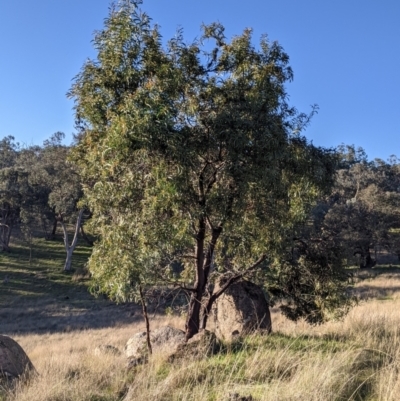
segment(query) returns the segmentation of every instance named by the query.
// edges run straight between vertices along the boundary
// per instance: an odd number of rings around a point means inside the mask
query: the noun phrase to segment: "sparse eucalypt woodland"
[[[202,26],[202,37],[188,44],[180,32],[164,46],[158,27],[151,24],[151,19],[139,10],[140,0],[125,0],[110,11],[103,30],[97,32],[94,41],[98,59],[86,61],[68,95],[75,100],[78,140],[72,156],[81,174],[84,185],[85,202],[93,213],[92,225],[99,237],[89,262],[96,289],[118,300],[125,300],[136,296],[139,287],[163,282],[182,287],[191,294],[186,324],[186,339],[190,338],[205,326],[212,303],[230,283],[243,277],[255,277],[287,300],[304,281],[292,280],[293,291],[284,291],[280,268],[298,225],[305,220],[316,199],[329,191],[333,183],[337,158],[333,151],[313,146],[301,134],[309,122],[315,109],[307,116],[288,104],[285,84],[293,78],[288,56],[279,44],[262,37],[258,47],[253,44],[252,33],[249,29],[228,41],[221,24]],[[323,281],[318,279],[318,269],[314,269],[316,276],[307,282],[308,295],[317,287],[328,291],[333,299],[346,301],[345,297],[334,298],[344,290],[336,270],[341,268],[340,261],[326,257]],[[323,313],[315,313],[322,303],[296,297],[296,318],[303,316],[312,320],[323,320]],[[230,278],[220,292],[212,293],[212,281],[223,273]],[[184,270],[178,280],[171,275],[172,264],[179,262]],[[307,263],[302,263],[298,274],[307,269]]]

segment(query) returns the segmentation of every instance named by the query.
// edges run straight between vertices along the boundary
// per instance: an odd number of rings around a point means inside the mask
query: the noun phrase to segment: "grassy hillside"
[[[140,317],[134,316],[135,310],[131,305],[116,305],[108,300],[94,298],[88,291],[89,280],[84,268],[91,251],[84,241],[79,242],[73,255],[72,272],[67,273],[63,271],[65,256],[64,246],[61,238],[51,241],[37,238],[33,241],[31,253],[27,243],[18,237],[12,241],[10,253],[0,253],[0,311],[1,333],[11,335],[22,333],[36,333],[57,332],[114,326],[120,324],[130,323]]]
[[[125,401],[229,400],[231,395],[252,396],[254,400],[294,401],[367,400],[394,401],[400,399],[400,276],[397,267],[357,271],[355,292],[361,300],[343,321],[327,323],[321,326],[311,326],[302,321],[297,323],[289,322],[274,308],[272,314],[274,334],[267,337],[251,337],[226,346],[220,354],[202,361],[186,360],[169,364],[162,355],[152,359],[149,364],[127,372],[125,356],[95,355],[95,347],[102,344],[114,345],[122,351],[127,340],[134,333],[144,329],[140,313],[130,306],[117,306],[104,299],[94,299],[87,291],[88,280],[81,274],[90,249],[80,244],[74,257],[74,273],[63,273],[63,243],[36,240],[31,263],[28,248],[22,241],[14,243],[12,254],[0,254],[0,312],[1,332],[10,335],[20,343],[31,359],[40,375],[27,383],[20,383],[15,389],[0,389],[0,400],[5,401]],[[158,316],[152,319],[152,329],[168,323],[183,329],[184,320],[180,317]],[[8,283],[2,283],[6,275],[9,279]]]

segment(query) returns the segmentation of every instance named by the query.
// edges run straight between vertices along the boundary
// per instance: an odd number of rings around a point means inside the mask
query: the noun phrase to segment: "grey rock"
[[[136,358],[131,357],[127,359],[126,369],[129,370],[130,370],[137,366],[139,366],[148,363],[148,357],[146,356],[142,356],[144,357]]]
[[[119,356],[121,353],[119,349],[111,345],[101,345],[97,347],[96,347],[94,351],[94,354],[98,356],[108,354],[108,355],[112,355]]]
[[[125,347],[125,353],[128,358],[139,358],[143,355],[147,353],[146,336],[146,332],[140,332],[135,334],[128,340],[128,341]]]
[[[218,338],[222,340],[231,341],[239,336],[246,335],[259,330],[264,333],[269,333],[272,327],[269,307],[262,288],[251,282],[246,280],[242,280],[232,284],[215,302],[212,309],[214,320],[215,332]],[[216,286],[216,292],[224,283],[226,278],[222,278]]]
[[[22,348],[18,343],[8,336],[0,335],[0,376],[4,379],[11,380],[19,378],[23,375],[31,373],[36,371],[31,361]]]
[[[150,337],[153,353],[158,353],[162,352],[171,353],[175,350],[178,345],[185,341],[185,332],[170,326],[165,326],[151,332]],[[146,332],[140,332],[131,337],[128,341],[125,347],[125,353],[128,358],[140,358],[148,354],[146,336]]]
[[[181,344],[177,347],[175,352],[168,357],[169,362],[173,362],[179,359],[183,359],[188,358],[192,360],[197,360],[205,358],[214,355],[219,351],[220,347],[216,337],[215,333],[211,332],[207,330],[202,330],[186,342]]]

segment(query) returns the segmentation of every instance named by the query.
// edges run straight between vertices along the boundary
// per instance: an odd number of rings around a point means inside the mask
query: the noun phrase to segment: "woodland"
[[[270,305],[289,321],[321,328],[329,321],[343,321],[359,301],[353,288],[361,271],[379,270],[379,265],[396,265],[400,258],[400,160],[394,155],[387,160],[369,160],[364,150],[352,144],[341,144],[333,149],[319,147],[307,140],[305,133],[318,107],[304,114],[289,104],[285,85],[294,78],[288,56],[279,44],[262,37],[256,46],[250,29],[228,41],[221,24],[204,25],[199,40],[187,44],[181,31],[166,44],[150,17],[140,11],[140,1],[126,0],[111,8],[102,30],[96,33],[93,43],[98,57],[84,63],[67,96],[75,101],[76,133],[72,145],[66,145],[64,133],[57,132],[41,145],[22,146],[11,135],[0,140],[0,260],[17,254],[23,242],[30,263],[38,245],[51,244],[63,238],[63,262],[57,269],[68,277],[77,273],[74,252],[84,242],[87,253],[84,266],[79,265],[91,294],[124,305],[141,304],[148,332],[151,321],[147,309],[153,292],[167,287],[185,293],[186,305],[181,305],[186,341],[207,327],[213,304],[234,283],[246,278],[262,287]],[[216,290],[215,284],[222,276],[225,284]],[[364,386],[352,387],[355,395]]]
[[[295,320],[301,318],[317,323],[346,312],[351,302],[346,290],[349,280],[348,267],[372,268],[376,264],[378,253],[398,254],[400,168],[398,159],[369,161],[362,148],[343,144],[332,150],[315,146],[302,134],[317,110],[316,106],[306,115],[288,104],[285,84],[293,78],[288,56],[279,44],[262,37],[258,48],[253,45],[251,29],[227,42],[221,24],[203,25],[203,37],[187,45],[181,32],[164,47],[159,29],[134,1],[127,1],[112,9],[103,29],[94,36],[97,59],[86,61],[67,95],[75,101],[76,133],[72,146],[65,146],[62,133],[56,133],[41,146],[20,147],[12,137],[3,138],[0,144],[0,199],[1,209],[0,244],[4,252],[9,251],[13,231],[18,228],[28,240],[37,235],[53,239],[58,225],[62,228],[66,254],[65,271],[71,270],[72,255],[80,232],[93,249],[87,265],[93,282],[92,291],[119,302],[142,301],[147,289],[164,283],[181,289],[190,295],[186,328],[187,340],[205,327],[213,302],[235,281],[246,278],[263,285],[272,305],[279,301],[283,313]],[[230,278],[224,287],[214,294],[213,284],[221,275]],[[73,240],[69,241],[66,223],[74,224]],[[85,234],[86,225],[93,235],[91,240]]]

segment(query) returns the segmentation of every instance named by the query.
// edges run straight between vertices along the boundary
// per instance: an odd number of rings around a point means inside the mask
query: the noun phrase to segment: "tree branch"
[[[202,328],[205,329],[210,311],[214,302],[235,282],[239,280],[244,277],[244,275],[248,273],[253,270],[266,260],[267,255],[263,254],[257,261],[243,272],[235,275],[229,278],[225,284],[215,293],[211,295],[204,309],[202,325]]]

